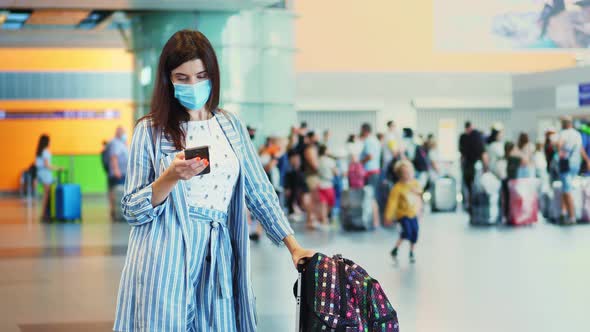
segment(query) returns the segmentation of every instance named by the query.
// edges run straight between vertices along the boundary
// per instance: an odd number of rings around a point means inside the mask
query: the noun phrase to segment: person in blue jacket
[[[246,206],[260,222],[275,245],[284,244],[289,249],[294,265],[304,258],[313,256],[314,252],[299,245],[279,204],[278,198],[263,169],[245,126],[235,115],[218,108],[220,92],[220,77],[217,58],[211,44],[203,34],[196,31],[182,30],[174,34],[166,43],[161,54],[155,81],[150,113],[138,121],[131,143],[122,207],[124,215],[131,226],[128,251],[120,282],[114,331],[246,331],[257,331],[255,299],[251,284],[249,247]],[[209,145],[209,158],[186,160],[183,149]]]

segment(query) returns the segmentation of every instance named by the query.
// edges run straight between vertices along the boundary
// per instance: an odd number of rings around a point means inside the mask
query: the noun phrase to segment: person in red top
[[[328,156],[328,148],[324,145],[319,146],[319,166],[318,170],[319,178],[318,194],[320,203],[320,220],[323,225],[328,224],[329,220],[329,211],[335,206],[335,202],[334,178],[339,172],[335,160]]]

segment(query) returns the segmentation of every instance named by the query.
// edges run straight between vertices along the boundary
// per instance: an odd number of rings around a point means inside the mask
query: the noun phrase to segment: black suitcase
[[[473,194],[471,202],[470,224],[475,225],[492,225],[499,224],[502,219],[500,200],[500,194],[494,195],[490,195],[483,191],[478,191]]]
[[[343,229],[347,231],[362,231],[372,229],[374,217],[373,210],[373,204],[374,200],[373,189],[366,185],[363,189],[352,189],[344,192],[342,196],[341,203],[340,220]]]

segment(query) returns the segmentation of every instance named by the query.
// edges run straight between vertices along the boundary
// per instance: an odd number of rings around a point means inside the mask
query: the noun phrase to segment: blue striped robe
[[[132,139],[125,192],[122,202],[123,212],[131,227],[128,250],[119,288],[114,331],[186,331],[189,282],[187,275],[187,262],[192,255],[190,245],[194,236],[189,230],[189,206],[186,198],[187,189],[184,181],[179,181],[165,201],[156,207],[151,207],[152,184],[171,164],[178,152],[171,141],[167,140],[165,135],[155,135],[149,120],[143,120],[137,125]],[[222,111],[216,111],[216,117],[240,163],[240,175],[237,181],[228,213],[228,223],[233,251],[233,285],[237,327],[240,332],[256,331],[256,317],[255,300],[251,285],[248,228],[245,211],[245,205],[261,223],[271,241],[279,246],[285,237],[293,233],[280,206],[277,196],[265,173],[244,125],[235,115]],[[157,139],[153,136],[161,136],[159,151],[153,148]]]

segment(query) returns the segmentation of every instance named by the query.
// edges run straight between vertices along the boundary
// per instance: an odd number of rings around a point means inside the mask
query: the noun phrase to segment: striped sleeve
[[[264,170],[254,146],[243,123],[236,116],[232,115],[235,124],[244,146],[244,168],[246,192],[246,203],[248,208],[252,213],[256,219],[260,221],[268,236],[275,245],[281,245],[284,238],[294,233],[280,205],[278,197]]]
[[[155,178],[155,174],[153,162],[154,156],[154,144],[151,133],[151,128],[147,120],[143,120],[137,125],[132,138],[127,169],[127,174],[124,193],[121,203],[124,217],[133,226],[141,225],[152,221],[162,214],[169,199],[167,199],[161,204],[156,207],[152,207],[152,185]]]

